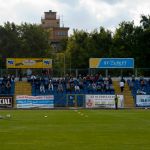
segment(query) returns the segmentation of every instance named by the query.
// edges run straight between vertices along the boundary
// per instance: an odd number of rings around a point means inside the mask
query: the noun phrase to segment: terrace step
[[[16,80],[15,85],[14,100],[15,98],[14,102],[14,106],[16,101],[16,96],[19,95],[27,95],[31,96],[32,95],[32,91],[31,93],[32,89],[31,84],[26,81],[17,81]]]
[[[128,84],[125,83],[124,92],[121,93],[119,83],[119,81],[113,81],[113,83],[116,95],[117,94],[124,95],[124,107],[127,108],[134,108],[135,104],[134,106],[134,101],[131,91],[130,92]]]

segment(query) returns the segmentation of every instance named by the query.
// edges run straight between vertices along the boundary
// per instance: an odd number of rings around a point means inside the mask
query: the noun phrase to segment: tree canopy
[[[134,22],[128,22],[124,21],[119,24],[118,29],[117,27],[113,34],[110,30],[106,30],[105,28],[101,27],[99,29],[95,30],[90,33],[87,32],[82,30],[74,30],[73,34],[70,36],[67,45],[66,51],[67,55],[71,57],[72,65],[73,68],[88,68],[89,57],[90,58],[94,57],[101,58],[107,58],[107,57],[111,58],[115,57],[120,58],[134,58],[135,60],[135,67],[142,68],[149,68],[150,66],[150,62],[149,58],[150,54],[150,16],[146,16],[142,15],[141,18],[140,24],[139,26],[135,26]]]
[[[0,26],[0,52],[3,57],[41,57],[46,55],[46,51],[49,47],[48,40],[48,33],[38,25],[34,24],[29,24],[25,23],[20,25],[16,25],[13,23],[8,22],[3,25],[5,26]]]

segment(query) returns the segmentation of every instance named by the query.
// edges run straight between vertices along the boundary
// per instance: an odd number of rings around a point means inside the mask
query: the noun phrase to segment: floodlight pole
[[[65,57],[65,53],[63,53],[64,57],[64,76],[65,78],[66,70],[66,66],[65,65],[66,61]]]
[[[65,66],[66,62],[65,52],[63,53],[58,53],[63,55],[63,68],[64,76],[65,78],[66,70],[66,64]]]

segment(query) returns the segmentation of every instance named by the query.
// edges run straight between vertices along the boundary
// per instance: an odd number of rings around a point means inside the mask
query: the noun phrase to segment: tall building
[[[69,27],[60,26],[60,18],[57,17],[56,12],[54,12],[51,10],[48,11],[50,12],[44,12],[44,18],[41,18],[41,26],[45,29],[49,30],[50,32],[49,38],[51,46],[57,51],[61,50],[61,48],[60,43],[62,39],[68,38],[68,33]]]

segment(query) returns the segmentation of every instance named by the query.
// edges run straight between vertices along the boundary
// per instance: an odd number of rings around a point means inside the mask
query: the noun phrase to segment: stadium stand
[[[14,93],[15,86],[14,77],[9,75],[7,76],[2,76],[4,77],[0,79],[0,95],[13,95]]]
[[[71,78],[73,77],[68,78],[64,78],[50,79],[47,77],[36,77],[28,79],[32,86],[32,95],[37,95],[60,94],[113,94],[115,93],[111,78],[104,78],[106,79],[100,78],[96,80],[92,77],[91,79],[91,76],[87,75],[86,77],[82,77],[80,76],[77,78]]]
[[[92,76],[88,75],[83,77],[80,75],[76,78],[71,77],[73,76],[66,75],[66,77],[64,78],[56,78],[50,79],[46,76],[41,77],[33,75],[28,80],[29,83],[30,81],[32,88],[32,94],[33,96],[46,95],[54,95],[55,99],[55,106],[59,106],[64,107],[62,106],[67,106],[67,96],[73,94],[75,94],[79,96],[78,99],[82,99],[82,94],[105,94],[109,95],[110,94],[114,94],[115,92],[112,82],[111,78],[110,77],[106,78],[103,78],[101,75],[98,79],[97,74],[96,76]],[[82,104],[82,100],[77,101],[78,105],[79,106],[84,104]],[[69,106],[73,105],[70,102]]]
[[[146,95],[150,94],[150,80],[145,79],[141,77],[138,79],[128,79],[127,82],[129,86],[131,91],[134,98],[135,100],[136,96],[136,95],[141,94],[139,95],[144,95],[148,94]]]

